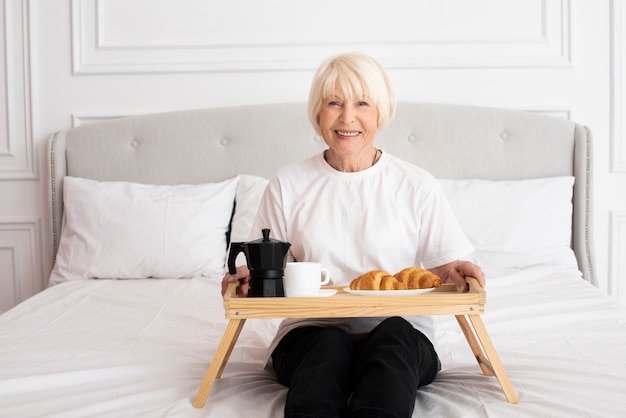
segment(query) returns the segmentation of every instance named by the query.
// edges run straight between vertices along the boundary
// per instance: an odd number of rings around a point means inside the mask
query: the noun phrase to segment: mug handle
[[[330,274],[329,270],[325,268],[321,268],[321,275],[323,278],[321,282],[321,285],[325,285],[329,283],[330,279]]]

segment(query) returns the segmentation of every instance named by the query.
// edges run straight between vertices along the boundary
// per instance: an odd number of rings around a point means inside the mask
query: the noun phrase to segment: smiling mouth
[[[348,137],[354,137],[359,135],[360,133],[360,131],[343,131],[337,130],[335,131],[338,135]]]

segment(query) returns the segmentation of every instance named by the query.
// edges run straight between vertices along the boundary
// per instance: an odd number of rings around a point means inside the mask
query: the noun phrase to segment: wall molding
[[[6,293],[3,299],[8,302],[6,306],[0,305],[0,313],[9,309],[23,299],[22,297],[20,264],[17,250],[19,243],[12,241],[4,241],[0,240],[0,256],[2,256],[2,260],[10,260],[8,265],[3,265],[3,270],[5,274],[10,274],[11,276],[10,280],[13,285],[12,300],[8,300]],[[6,283],[3,283],[3,287],[6,292]]]
[[[544,106],[534,106],[536,107],[519,109],[519,110],[531,112],[549,116],[558,117],[568,120],[571,120],[571,114],[572,112],[571,107],[564,106],[560,107],[548,108]]]
[[[620,281],[626,278],[626,260],[623,255],[626,254],[626,211],[610,211],[609,214],[610,227],[609,225],[610,240],[609,271],[608,293],[621,302],[626,302],[625,300],[620,300]]]
[[[0,126],[5,125],[0,131],[0,180],[37,179],[39,170],[36,161],[36,156],[32,128],[32,113],[30,83],[30,1],[0,0],[2,9],[0,18],[2,22],[4,42],[0,42],[0,63],[6,70],[4,80],[0,80],[5,86],[4,114],[0,116]]]
[[[255,25],[259,25],[257,33],[262,34],[253,41],[238,41],[236,36],[222,36],[219,41],[212,40],[209,33],[196,33],[189,28],[189,36],[180,35],[181,40],[153,41],[146,35],[131,39],[113,34],[117,30],[132,34],[131,24],[126,20],[107,27],[106,19],[115,19],[115,12],[108,12],[116,4],[99,0],[71,0],[72,61],[74,73],[82,75],[97,74],[169,73],[273,71],[313,71],[329,53],[337,53],[349,50],[361,50],[376,57],[389,69],[454,68],[538,68],[571,67],[570,52],[570,0],[544,0],[539,3],[527,3],[537,8],[537,15],[531,26],[535,32],[530,34],[503,35],[497,32],[501,22],[494,22],[494,33],[462,37],[452,34],[443,38],[418,33],[419,25],[398,25],[388,22],[389,28],[381,33],[390,33],[386,39],[353,38],[339,42],[334,38],[320,39],[320,33],[332,33],[331,27],[327,32],[322,28],[314,33],[306,33],[306,27],[297,39],[278,39],[262,30],[267,24],[262,18],[246,21],[249,31],[255,32]],[[163,7],[163,16],[167,13],[166,7],[151,1],[152,8]],[[282,8],[296,7],[293,2],[284,1]],[[388,54],[390,43],[394,45],[394,56]],[[200,7],[188,1],[186,6],[205,8],[207,3]],[[373,9],[361,8],[362,13],[374,13]],[[471,8],[477,16],[482,16],[482,11]],[[212,14],[219,15],[220,9],[214,8]]]
[[[72,127],[76,127],[89,124],[106,121],[106,120],[115,119],[123,117],[136,116],[143,114],[153,113],[155,112],[143,112],[123,113],[116,112],[111,111],[111,112],[90,113],[78,114],[71,114],[72,123]]]
[[[621,0],[611,0],[611,7],[611,106],[611,124],[610,128],[611,154],[611,172],[618,173],[622,173],[626,172],[626,138],[624,138],[623,129],[626,125],[626,87],[623,74],[626,69],[623,64],[626,62],[626,30],[623,26],[626,21],[626,10]]]
[[[12,281],[14,289],[14,305],[43,290],[45,284],[42,261],[42,249],[41,220],[37,218],[0,218],[0,252],[9,252],[13,263],[12,269],[13,273]]]

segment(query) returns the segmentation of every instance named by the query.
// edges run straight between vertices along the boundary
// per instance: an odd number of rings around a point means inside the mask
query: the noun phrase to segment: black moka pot
[[[284,297],[283,275],[286,264],[287,254],[291,244],[273,239],[269,238],[270,229],[262,229],[263,238],[261,239],[248,242],[232,242],[228,259],[229,274],[236,274],[236,269],[235,262],[239,253],[243,251],[245,255],[248,267],[250,271],[250,285],[248,293],[249,297]]]

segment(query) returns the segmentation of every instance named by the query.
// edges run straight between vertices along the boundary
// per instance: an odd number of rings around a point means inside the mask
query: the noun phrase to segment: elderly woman
[[[352,279],[369,270],[380,269],[395,273],[408,266],[421,266],[437,274],[444,282],[454,282],[460,291],[466,290],[465,276],[475,277],[484,286],[484,274],[479,267],[467,261],[459,261],[473,250],[454,217],[436,180],[429,173],[375,147],[375,137],[394,116],[395,98],[386,72],[375,60],[362,54],[352,53],[331,58],[322,64],[316,74],[310,91],[309,114],[311,122],[328,147],[323,153],[281,169],[269,182],[253,227],[253,231],[270,228],[275,239],[291,242],[290,260],[319,262],[330,270],[333,285],[348,285]],[[420,319],[388,318],[290,319],[283,321],[269,350],[273,367],[280,383],[289,388],[285,408],[285,417],[410,417],[414,408],[417,389],[432,382],[440,368],[439,359],[428,337],[414,326]],[[240,281],[239,293],[247,293],[249,272],[243,265],[235,275],[226,274],[223,281],[224,289],[229,282]]]

